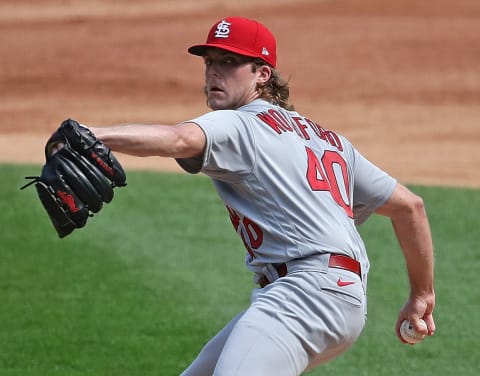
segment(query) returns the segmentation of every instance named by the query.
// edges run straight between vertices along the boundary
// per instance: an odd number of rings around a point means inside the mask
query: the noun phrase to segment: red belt
[[[359,262],[347,256],[338,254],[331,254],[329,260],[328,267],[343,269],[354,273],[361,277],[361,266]],[[280,278],[286,276],[288,272],[286,263],[282,263],[275,267]],[[265,275],[262,275],[258,283],[262,288],[266,286],[271,283]]]

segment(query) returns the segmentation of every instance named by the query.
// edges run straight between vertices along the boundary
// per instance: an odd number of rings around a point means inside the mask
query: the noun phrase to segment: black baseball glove
[[[124,170],[109,148],[99,141],[91,131],[74,120],[68,119],[63,122],[46,143],[45,150],[46,162],[42,169],[40,176],[30,176],[25,179],[34,179],[20,189],[25,188],[34,183],[39,197],[61,239],[76,229],[84,226],[88,218],[101,210],[104,202],[109,203],[114,197],[113,187],[126,186],[126,176]]]

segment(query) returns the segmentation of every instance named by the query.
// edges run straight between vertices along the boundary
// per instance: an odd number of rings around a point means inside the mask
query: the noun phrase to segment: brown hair
[[[259,93],[259,97],[271,103],[279,106],[288,110],[294,110],[294,106],[288,102],[290,91],[289,87],[288,82],[281,77],[280,73],[271,66],[270,66],[272,73],[271,77],[265,84],[261,85],[257,85],[257,90]],[[264,65],[269,65],[261,59],[257,58],[253,60],[252,67],[252,71],[254,72],[260,67]]]

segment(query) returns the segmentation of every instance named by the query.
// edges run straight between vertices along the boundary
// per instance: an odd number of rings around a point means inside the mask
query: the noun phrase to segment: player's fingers
[[[415,331],[424,335],[427,335],[428,331],[428,323],[426,326],[426,321],[425,321],[417,316],[418,315],[414,315],[410,320],[410,322],[412,325]]]
[[[428,335],[431,336],[435,333],[436,328],[432,313],[424,316],[424,321],[426,322],[428,330]]]

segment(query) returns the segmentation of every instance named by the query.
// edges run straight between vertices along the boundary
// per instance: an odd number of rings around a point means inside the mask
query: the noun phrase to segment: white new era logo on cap
[[[269,56],[270,55],[269,52],[266,47],[263,47],[261,54],[265,56]]]

